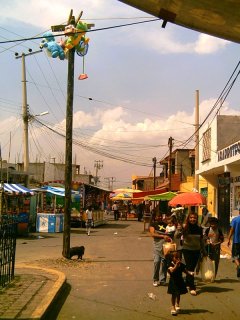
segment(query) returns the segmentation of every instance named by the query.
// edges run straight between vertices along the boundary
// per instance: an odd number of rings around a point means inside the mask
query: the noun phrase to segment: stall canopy
[[[65,188],[57,187],[48,186],[44,186],[38,189],[35,190],[37,191],[41,191],[50,193],[56,195],[64,197],[65,195]],[[79,195],[79,192],[77,191],[72,190],[71,193],[74,195]]]
[[[164,193],[153,195],[151,195],[144,197],[144,200],[159,201],[168,201],[174,198],[177,194],[178,193],[170,192],[166,192]]]
[[[14,184],[4,183],[4,191],[12,194],[23,194],[28,195],[26,194],[34,195],[34,192],[31,190],[22,185],[18,184]]]

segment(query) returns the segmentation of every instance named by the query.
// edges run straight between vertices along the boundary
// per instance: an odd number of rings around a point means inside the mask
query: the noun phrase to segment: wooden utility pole
[[[72,178],[72,142],[73,120],[73,106],[74,84],[74,65],[75,49],[74,47],[68,51],[68,71],[67,94],[66,117],[66,134],[65,157],[65,196],[64,219],[63,244],[63,248],[62,255],[66,258],[70,259],[70,235],[71,227],[70,223],[71,215],[71,200]],[[70,24],[74,26],[76,25],[75,17],[72,14],[74,10],[71,10],[68,21],[68,25]]]
[[[74,85],[74,65],[75,51],[75,47],[68,50],[68,73],[67,94],[66,117],[66,134],[65,157],[65,195],[64,218],[63,243],[63,248],[62,255],[66,258],[70,259],[70,234],[71,228],[70,224],[71,216],[71,200],[72,178],[72,143],[73,121],[73,107]],[[51,28],[53,32],[57,32],[64,31],[66,26],[71,25],[75,27],[79,21],[81,17],[83,12],[81,11],[77,19],[73,15],[73,10],[71,9],[67,24],[68,25],[60,25],[52,26]],[[89,28],[94,25],[88,25],[88,29]]]

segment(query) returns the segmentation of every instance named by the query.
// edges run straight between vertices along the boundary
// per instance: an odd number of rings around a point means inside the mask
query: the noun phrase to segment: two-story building
[[[222,227],[225,231],[228,231],[231,218],[237,215],[240,209],[240,133],[239,129],[240,121],[240,116],[224,115],[217,115],[212,122],[201,127],[199,131],[199,169],[196,173],[202,176],[206,180],[209,185],[213,186],[214,191],[213,200],[213,206]]]

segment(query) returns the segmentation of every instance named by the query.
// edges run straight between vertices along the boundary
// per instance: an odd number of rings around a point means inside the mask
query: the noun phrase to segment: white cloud
[[[156,156],[158,160],[165,155],[168,150],[167,142],[170,136],[174,137],[175,148],[181,147],[181,141],[187,140],[194,133],[194,109],[191,114],[184,111],[179,111],[165,119],[151,119],[147,117],[142,119],[142,121],[135,121],[133,114],[129,111],[127,112],[120,107],[103,110],[99,108],[91,112],[76,112],[74,115],[74,127],[81,130],[74,130],[74,139],[79,142],[79,145],[84,144],[88,147],[98,151],[104,151],[116,157],[121,157],[125,159],[134,159],[150,165],[147,167],[135,166],[104,157],[99,154],[92,153],[84,148],[74,145],[74,150],[73,155],[77,154],[77,160],[80,165],[93,173],[94,159],[103,160],[107,176],[115,176],[118,170],[122,179],[130,180],[132,172],[139,175],[147,175],[151,172],[152,157]],[[43,128],[37,129],[36,126],[29,136],[30,142],[30,161],[35,161],[36,157],[42,161],[49,161],[50,157],[55,157],[57,161],[64,161],[65,143],[65,139],[53,134],[49,131],[43,130]],[[22,134],[20,129],[18,134],[14,134],[12,140],[11,157],[11,161],[22,159]],[[200,107],[200,118],[202,122],[217,100],[212,98],[201,102]],[[9,131],[6,130],[8,137],[4,135],[4,131],[0,132],[2,140],[6,141],[2,148],[3,159],[7,158],[9,147]],[[9,127],[13,127],[16,122],[16,118],[12,117],[0,122],[0,126],[3,130]],[[221,114],[231,114],[240,115],[240,111],[233,110],[226,102],[221,110]],[[61,126],[61,133],[66,129],[64,121],[51,127],[58,131]],[[193,148],[194,142],[186,147]],[[93,125],[100,129],[92,129]],[[36,149],[36,145],[41,146],[40,148]]]
[[[195,32],[193,34],[195,39],[190,42],[185,40],[186,39],[179,40],[182,29],[173,25],[169,25],[166,29],[162,29],[160,23],[158,27],[158,22],[154,22],[150,25],[141,33],[136,30],[132,32],[131,37],[132,41],[141,43],[145,46],[150,50],[154,49],[156,51],[161,54],[170,54],[168,53],[176,54],[180,53],[181,54],[185,53],[192,54],[190,53],[203,54],[211,54],[216,52],[226,47],[229,43],[228,41],[224,40],[204,34],[200,34]],[[177,29],[179,33],[175,33]]]
[[[195,42],[194,49],[196,53],[201,54],[210,54],[215,52],[225,47],[226,47],[229,42],[225,40],[214,37],[204,34],[200,34],[197,41]]]

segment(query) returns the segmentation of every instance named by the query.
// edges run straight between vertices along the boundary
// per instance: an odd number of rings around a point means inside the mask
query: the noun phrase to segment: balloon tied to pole
[[[51,27],[52,33],[49,31],[44,33],[43,38],[40,44],[40,49],[45,48],[49,56],[53,58],[58,58],[61,60],[68,59],[68,54],[69,50],[75,48],[76,52],[78,56],[82,57],[83,61],[82,66],[82,72],[77,79],[82,80],[89,78],[85,71],[85,55],[87,54],[89,46],[89,39],[86,34],[90,28],[94,26],[94,24],[89,24],[84,22],[80,20],[82,16],[83,12],[80,13],[77,19],[72,15],[73,11],[71,9],[67,25],[57,25]],[[54,36],[52,32],[59,32],[64,32],[65,39],[61,38],[59,42],[56,41]]]

